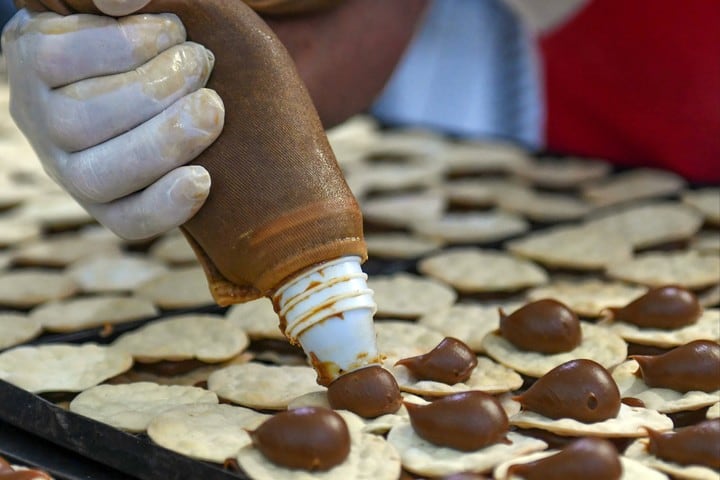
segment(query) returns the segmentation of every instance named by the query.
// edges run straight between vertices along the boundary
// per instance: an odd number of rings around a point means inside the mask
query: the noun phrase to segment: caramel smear
[[[697,340],[675,348],[664,354],[652,356],[639,355],[631,356],[640,365],[636,375],[641,376],[644,382],[651,387],[667,388],[681,392],[697,391],[710,392],[720,389],[720,345],[714,342],[706,340]]]
[[[319,407],[303,407],[276,414],[250,433],[254,445],[267,459],[276,464],[287,468],[314,471],[325,471],[344,462],[350,452],[351,439],[347,425],[340,415],[330,409]]]
[[[376,364],[342,375],[329,385],[327,393],[330,405],[335,409],[342,409],[349,410],[365,418],[374,418],[385,414],[397,412],[402,403],[399,387],[393,375],[383,368]]]
[[[434,401],[426,405],[415,404],[406,402],[405,405],[409,413],[411,424],[417,435],[431,443],[441,446],[445,446],[463,451],[472,451],[501,442],[507,443],[506,435],[509,427],[508,417],[498,400],[494,396],[478,391],[471,391],[453,394]]]
[[[582,335],[578,318],[575,313],[562,303],[552,299],[542,299],[528,304],[507,316],[500,308],[500,331],[503,337],[520,349],[525,350],[551,354],[570,351],[579,345],[582,339]]]
[[[678,429],[672,432],[657,432],[648,428],[649,440],[648,451],[656,457],[683,465],[701,465],[720,470],[720,419],[711,419],[695,425]]]
[[[702,309],[697,298],[691,291],[679,286],[664,286],[650,289],[647,293],[622,308],[608,308],[612,320],[632,324],[643,328],[676,329],[695,323],[702,313]]]
[[[412,374],[420,380],[428,380],[440,382],[452,385],[465,381],[470,377],[478,362],[475,354],[466,344],[459,340],[451,337],[446,337],[432,350],[425,354],[399,360],[395,365],[402,365],[409,369]]]
[[[523,409],[532,411],[553,419],[570,418],[587,423],[600,422],[616,416],[620,409],[621,401],[620,393],[617,385],[608,371],[598,363],[587,359],[579,359],[569,361],[556,367],[539,379],[525,392],[513,398],[521,404]]]
[[[583,438],[573,442],[556,454],[528,463],[512,465],[508,470],[508,477],[516,476],[528,480],[561,480],[572,479],[595,480],[619,480],[622,475],[622,466],[616,448],[609,441],[597,438]]]

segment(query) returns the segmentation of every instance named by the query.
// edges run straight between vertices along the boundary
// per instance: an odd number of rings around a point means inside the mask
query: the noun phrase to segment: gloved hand
[[[185,223],[203,204],[209,192],[210,176],[202,166],[184,166],[206,148],[219,136],[224,124],[224,106],[216,92],[204,88],[214,64],[214,56],[201,45],[186,41],[185,29],[177,16],[169,14],[143,14],[116,19],[102,16],[84,15],[59,16],[53,13],[32,14],[21,9],[3,31],[2,46],[6,57],[11,93],[11,115],[36,151],[47,173],[64,188],[103,224],[120,236],[130,239],[147,238]],[[114,1],[132,11],[142,0]]]

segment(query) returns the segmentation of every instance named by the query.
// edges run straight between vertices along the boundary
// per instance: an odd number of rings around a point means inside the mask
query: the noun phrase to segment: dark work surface
[[[96,479],[111,480],[133,480],[137,478],[122,473],[55,445],[38,437],[29,434],[5,422],[0,421],[0,454],[13,463],[25,466],[38,468],[46,471],[59,480],[92,480]]]
[[[28,434],[36,435],[73,452],[77,468],[93,466],[93,462],[83,460],[83,456],[104,465],[109,472],[115,470],[123,472],[123,476],[73,476],[73,470],[58,471],[57,476],[62,479],[128,479],[137,478],[143,480],[233,480],[244,479],[248,477],[227,470],[218,465],[198,461],[157,446],[147,436],[130,434],[80,415],[67,411],[40,397],[0,380],[0,430],[8,432],[6,441],[0,437],[0,449],[21,449],[23,445],[21,436],[14,437],[12,427],[19,427]],[[7,455],[30,464],[50,470],[51,462],[61,460],[50,453],[46,454],[40,440],[31,439],[25,453]],[[32,454],[37,460],[29,461]],[[4,428],[6,424],[10,424],[10,428]]]

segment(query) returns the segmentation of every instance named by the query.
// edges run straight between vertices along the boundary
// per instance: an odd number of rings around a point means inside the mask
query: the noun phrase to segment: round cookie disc
[[[609,265],[606,270],[607,275],[611,278],[653,287],[657,287],[670,284],[683,286],[689,289],[700,289],[711,286],[720,282],[720,257],[700,255],[694,251],[685,252],[651,252],[639,255],[633,259]]]
[[[634,286],[619,282],[608,282],[597,279],[578,279],[576,280],[560,280],[547,285],[533,288],[527,294],[528,300],[533,301],[548,298],[552,298],[561,302],[580,316],[593,318],[601,316],[603,310],[609,307],[623,307],[646,292],[646,287]]]
[[[33,240],[39,237],[41,233],[41,228],[36,223],[26,219],[4,216],[0,216],[0,247],[5,247],[17,245]]]
[[[645,345],[649,345],[668,348],[685,344],[695,340],[703,340],[720,341],[720,309],[705,309],[696,323],[677,329],[671,330],[652,328],[643,328],[623,322],[611,322],[606,326],[615,333],[629,342]]]
[[[52,270],[36,269],[24,269],[0,273],[0,305],[18,308],[30,308],[48,301],[64,299],[73,295],[78,291],[78,285],[66,274]]]
[[[366,233],[365,238],[369,256],[373,258],[406,259],[412,259],[420,257],[436,250],[442,246],[443,242],[410,234],[402,233]]]
[[[615,418],[611,418],[601,422],[586,423],[570,418],[552,419],[531,411],[521,411],[510,418],[511,425],[527,429],[539,429],[549,431],[558,435],[578,437],[583,436],[596,436],[606,438],[622,437],[620,438],[641,437],[647,435],[646,427],[659,431],[665,431],[673,429],[673,421],[665,415],[647,408],[633,407],[621,404],[620,410]]]
[[[603,327],[581,321],[582,341],[576,348],[568,352],[552,354],[521,350],[504,338],[498,333],[494,332],[487,334],[483,342],[484,350],[490,357],[522,374],[533,377],[538,378],[554,368],[568,361],[580,358],[591,359],[608,369],[624,361],[627,356],[627,345],[622,338]]]
[[[612,376],[619,388],[621,397],[632,397],[641,400],[647,408],[655,410],[661,413],[671,413],[698,409],[714,404],[720,397],[720,390],[709,392],[698,391],[680,392],[666,388],[656,388],[650,387],[639,377],[634,374],[640,368],[636,360],[629,360],[615,367],[612,372]]]
[[[227,458],[235,457],[240,449],[252,442],[246,430],[256,428],[270,416],[244,407],[209,403],[196,403],[172,408],[154,417],[147,426],[148,436],[158,445],[186,456],[200,460],[222,464]]]
[[[442,396],[454,393],[472,390],[477,390],[492,394],[502,393],[518,389],[523,385],[523,378],[513,370],[484,357],[478,357],[478,363],[471,375],[466,381],[450,385],[441,382],[426,380],[419,380],[403,365],[394,366],[392,370],[401,390],[423,396]]]
[[[49,267],[63,267],[89,257],[100,255],[107,257],[121,256],[118,239],[112,238],[96,238],[75,233],[55,235],[55,236],[20,246],[13,253],[13,259],[16,264],[23,265]]]
[[[529,224],[521,217],[512,213],[499,211],[460,213],[446,213],[442,217],[414,222],[411,227],[414,232],[423,236],[440,241],[456,244],[481,243],[491,243],[521,234],[529,230]]]
[[[128,297],[108,295],[93,297],[86,297],[46,303],[32,310],[30,317],[39,322],[45,330],[56,332],[70,332],[110,324],[116,324],[156,316],[158,312],[152,303],[147,300],[135,297]]]
[[[151,256],[169,264],[176,265],[193,264],[197,262],[197,257],[188,242],[182,234],[178,232],[173,232],[162,237],[153,244],[149,251]]]
[[[293,399],[300,395],[315,391],[325,391],[326,389],[316,383],[316,373],[310,366],[272,366],[251,362],[244,364],[231,366],[214,372],[208,379],[208,388],[216,393],[221,398],[243,406],[264,410],[284,410]]]
[[[166,272],[168,268],[158,262],[139,255],[127,255],[111,257],[96,256],[81,260],[69,266],[68,273],[81,287],[83,291],[96,293],[101,292],[109,293],[131,291],[144,282]]]
[[[483,250],[475,248],[462,248],[444,251],[421,260],[418,265],[418,270],[424,274],[442,281],[465,293],[490,292],[511,292],[546,283],[548,279],[546,272],[540,267],[531,262],[517,258],[505,253],[489,250]]]
[[[590,181],[603,179],[611,170],[611,165],[604,161],[594,159],[576,158],[541,158],[532,160],[531,164],[526,168],[514,169],[514,175],[527,180],[535,185],[552,189],[575,189],[580,184]]]
[[[709,407],[706,413],[706,418],[709,419],[720,418],[720,402],[718,402]]]
[[[273,307],[272,302],[266,298],[259,299],[234,305],[230,307],[226,313],[227,321],[243,329],[251,339],[269,339],[286,340],[279,327],[279,318]]]
[[[447,308],[440,309],[427,313],[418,319],[418,324],[436,330],[446,336],[459,339],[474,351],[479,353],[484,352],[482,342],[486,334],[499,328],[499,310],[500,306],[506,314],[510,314],[524,304],[520,302],[508,302],[499,304],[485,304],[463,303],[453,305]]]
[[[375,322],[375,328],[377,339],[378,352],[386,357],[386,365],[389,369],[397,360],[426,353],[438,345],[443,340],[444,335],[434,330],[416,323],[394,320],[380,320]]]
[[[144,432],[152,418],[178,405],[201,403],[218,404],[218,397],[212,392],[198,387],[160,385],[149,382],[134,383],[118,385],[99,385],[84,391],[74,398],[70,404],[70,411],[129,432]]]
[[[203,306],[214,305],[215,302],[208,286],[207,278],[202,268],[197,266],[175,268],[143,283],[134,290],[136,295],[152,300],[158,307],[165,309],[172,309],[193,308]]]
[[[113,344],[113,348],[130,353],[136,360],[149,363],[165,360],[175,361],[195,359],[208,363],[213,363],[225,361],[241,353],[250,344],[247,336],[243,330],[229,323],[222,316],[205,314],[186,314],[152,322],[136,330],[123,334]]]
[[[664,170],[645,168],[637,168],[611,177],[607,180],[586,185],[582,191],[584,197],[591,202],[599,206],[603,206],[641,199],[661,197],[677,193],[687,184],[680,176]]]
[[[704,216],[707,223],[714,225],[720,225],[720,188],[714,187],[709,187],[696,190],[688,191],[684,192],[681,196],[683,202],[688,205],[694,208]]]
[[[663,480],[669,478],[664,474],[648,467],[637,461],[621,455],[619,458],[622,468],[622,474],[619,480]],[[507,472],[510,467],[517,464],[523,464],[533,462],[550,456],[559,452],[556,450],[547,450],[542,452],[537,452],[521,457],[504,462],[496,467],[493,473],[495,480],[522,480],[520,476],[508,476]]]
[[[81,345],[58,344],[35,346],[22,346],[0,353],[0,378],[19,387],[34,393],[53,392],[76,392],[85,390],[128,370],[134,362],[129,354],[112,348],[89,343]]]
[[[626,456],[643,464],[649,467],[666,473],[674,478],[690,480],[718,480],[718,472],[708,467],[697,465],[681,465],[677,463],[663,460],[649,453],[647,450],[648,439],[638,439],[628,446],[625,452]]]
[[[0,312],[0,350],[23,343],[34,338],[40,334],[42,330],[40,322],[33,318],[23,314],[6,312]]]
[[[543,450],[547,447],[546,443],[537,439],[523,436],[510,431],[507,436],[511,444],[497,443],[472,452],[465,452],[446,447],[437,446],[419,437],[414,431],[410,423],[403,423],[393,428],[388,435],[388,442],[394,446],[399,452],[405,469],[419,475],[436,477],[468,471],[479,472],[486,472],[491,470],[497,465],[507,460],[533,452]]]
[[[374,291],[374,298],[377,305],[377,315],[380,316],[411,319],[416,318],[430,311],[451,305],[455,302],[457,295],[455,291],[445,284],[431,278],[426,278],[402,272],[387,276],[372,276],[367,280],[368,287]]]

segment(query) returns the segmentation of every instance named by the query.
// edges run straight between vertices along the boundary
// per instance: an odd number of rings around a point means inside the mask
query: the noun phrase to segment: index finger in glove
[[[18,42],[18,50],[41,79],[51,88],[69,84],[83,79],[131,71],[171,47],[186,41],[186,31],[177,16],[171,14],[139,15],[115,19],[109,17],[90,15],[76,15],[65,17],[49,13],[28,15],[18,15],[12,28],[6,29],[4,42]]]

